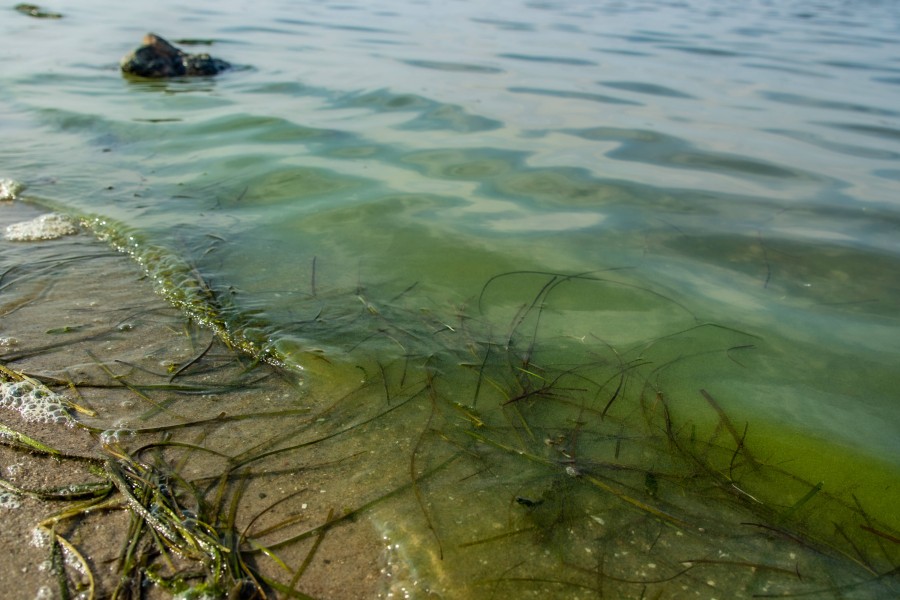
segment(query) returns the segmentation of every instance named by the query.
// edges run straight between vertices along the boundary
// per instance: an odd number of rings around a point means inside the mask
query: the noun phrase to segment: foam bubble
[[[66,216],[55,213],[50,213],[40,216],[30,221],[17,223],[7,226],[5,236],[8,241],[29,241],[54,239],[76,233],[78,229],[75,223]]]
[[[29,380],[5,382],[0,383],[0,407],[16,410],[28,421],[34,422],[67,424],[71,427],[75,421],[68,411],[64,398],[48,389],[37,381]]]
[[[113,446],[128,438],[132,437],[136,434],[133,430],[125,429],[111,429],[103,431],[100,435],[100,443],[104,446]]]
[[[215,600],[220,597],[217,595],[213,595],[205,591],[199,591],[195,588],[190,588],[173,596],[173,600]]]
[[[19,508],[21,504],[18,496],[10,492],[0,492],[0,508],[4,509],[13,510]]]
[[[16,199],[19,192],[23,189],[23,185],[11,179],[0,179],[0,201],[8,201]]]
[[[32,530],[31,545],[38,548],[42,548],[46,547],[49,543],[49,535],[46,530],[40,527],[36,527]]]

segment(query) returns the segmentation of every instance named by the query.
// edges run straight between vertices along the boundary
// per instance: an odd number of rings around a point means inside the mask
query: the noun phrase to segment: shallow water
[[[365,3],[226,2],[199,9],[163,1],[135,8],[96,0],[65,10],[63,20],[37,20],[9,11],[0,23],[2,174],[28,184],[27,194],[75,214],[110,219],[135,232],[135,254],[160,247],[198,274],[216,294],[223,326],[253,349],[303,372],[305,384],[322,396],[347,386],[348,373],[379,371],[388,395],[412,393],[405,372],[427,389],[435,372],[445,379],[439,397],[479,410],[502,446],[507,396],[482,393],[518,377],[557,384],[577,368],[595,389],[601,410],[613,388],[601,382],[628,371],[632,401],[658,389],[702,430],[721,422],[699,390],[705,389],[771,463],[840,491],[854,490],[894,527],[900,452],[897,361],[900,354],[900,247],[898,240],[900,13],[894,3],[551,2]],[[121,78],[116,63],[150,29],[168,38],[213,41],[196,47],[239,65],[216,79],[141,81]],[[398,414],[377,443],[406,439],[414,456],[390,466],[408,474],[425,445],[422,431],[451,431],[452,418]],[[550,440],[581,418],[554,400],[520,417]],[[426,549],[432,523],[393,527],[389,535]],[[451,505],[441,526],[452,540],[479,529],[460,525]],[[494,359],[507,351],[521,361],[509,372],[488,375]],[[579,453],[596,457],[609,451],[600,441],[580,441]],[[523,482],[501,481],[507,505]],[[556,489],[542,473],[537,496]],[[634,421],[634,405],[615,417]],[[518,470],[497,458],[500,474]]]

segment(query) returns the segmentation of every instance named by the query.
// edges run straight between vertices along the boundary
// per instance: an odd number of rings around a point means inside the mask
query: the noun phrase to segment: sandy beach
[[[95,466],[112,455],[101,444],[111,440],[130,450],[160,438],[162,434],[131,435],[127,431],[186,421],[188,411],[193,419],[239,413],[251,406],[255,412],[280,409],[283,398],[298,391],[266,365],[252,365],[213,339],[211,333],[192,324],[157,296],[137,265],[84,233],[53,240],[34,242],[0,241],[5,270],[0,285],[0,337],[3,341],[1,361],[9,368],[45,382],[97,416],[70,411],[74,419],[92,429],[29,421],[10,408],[0,410],[1,423],[63,453],[64,458],[54,458],[7,443],[0,445],[0,478],[19,489],[46,490],[88,482],[102,482]],[[296,588],[315,598],[375,598],[380,580],[382,544],[364,518],[331,529],[319,539],[314,555],[309,553],[316,537],[279,550],[286,565],[299,566],[308,554],[312,558]],[[17,598],[62,598],[52,566],[47,530],[37,524],[84,501],[51,501],[9,492],[2,494],[0,541],[7,555],[0,563],[0,588],[17,590]],[[110,597],[119,581],[121,553],[128,538],[129,510],[121,501],[107,508],[58,520],[54,528],[85,558],[93,573],[96,598]],[[270,514],[292,515],[302,528],[318,525],[341,500],[326,492],[329,475],[320,472],[301,485],[288,475],[273,475],[267,482],[268,493],[249,489],[243,494],[239,520],[245,526],[253,514],[267,508],[279,491],[297,495],[297,503],[285,502]],[[236,452],[245,446],[238,424],[223,421],[215,426],[186,428],[195,442],[202,439],[224,452]],[[20,203],[5,203],[0,209],[0,227],[38,215],[36,209]],[[70,585],[87,596],[88,579],[74,557],[67,557],[66,570]],[[213,477],[216,465],[197,457],[182,472]],[[270,577],[289,582],[293,576],[269,563],[261,567]],[[179,390],[153,390],[153,386],[167,386],[182,379],[189,385]],[[24,252],[32,259],[26,264],[12,264],[6,259]],[[146,597],[170,597],[169,593],[150,585]],[[119,434],[96,435],[101,430],[122,430]],[[186,389],[203,384],[206,393]],[[172,374],[181,367],[188,367],[173,380]],[[302,489],[315,487],[315,492],[304,495]]]

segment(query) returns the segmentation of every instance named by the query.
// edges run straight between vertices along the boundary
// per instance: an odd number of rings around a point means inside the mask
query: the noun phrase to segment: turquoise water
[[[539,342],[548,365],[635,361],[650,365],[643,379],[680,401],[682,415],[710,408],[698,391],[705,388],[735,421],[747,425],[777,463],[786,448],[805,453],[795,468],[817,482],[826,471],[842,489],[870,485],[897,495],[895,480],[853,481],[833,472],[835,457],[849,455],[895,474],[900,467],[900,318],[900,102],[900,7],[891,2],[353,2],[222,2],[201,6],[162,1],[135,7],[96,0],[63,9],[64,19],[38,21],[8,10],[1,20],[0,175],[28,184],[28,194],[79,214],[99,215],[134,229],[141,245],[163,247],[196,270],[225,303],[220,306],[227,328],[298,372],[313,390],[342,385],[339,364],[432,366],[451,380],[473,338],[508,349],[514,333]],[[149,29],[174,41],[188,38],[213,43],[193,46],[239,66],[215,79],[143,81],[122,78],[116,63]],[[456,399],[452,385],[443,396],[483,410],[479,392]],[[569,420],[560,409],[537,419]]]

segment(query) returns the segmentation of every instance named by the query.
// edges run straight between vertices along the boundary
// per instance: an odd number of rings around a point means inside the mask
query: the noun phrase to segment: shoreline
[[[77,421],[88,428],[27,421],[13,409],[0,409],[1,423],[64,453],[66,459],[53,458],[2,444],[0,477],[21,489],[45,490],[99,479],[93,466],[111,457],[101,444],[131,449],[165,439],[165,423],[171,423],[174,438],[190,431],[184,440],[234,451],[241,450],[240,420],[193,427],[183,424],[207,416],[283,410],[289,394],[299,398],[288,402],[299,413],[311,412],[312,406],[295,406],[310,397],[266,365],[253,365],[218,342],[210,331],[196,326],[158,295],[132,259],[84,233],[53,240],[33,242],[0,242],[5,255],[27,251],[36,264],[9,266],[2,283],[0,335],[5,341],[0,359],[8,367],[53,384],[74,383],[50,386],[97,415],[76,414]],[[282,550],[284,563],[294,568],[311,557],[296,588],[315,598],[377,597],[380,584],[384,544],[364,518],[328,529],[310,553],[314,538]],[[42,500],[5,494],[0,542],[10,551],[10,559],[0,562],[0,585],[14,585],[26,597],[58,597],[57,580],[47,565],[51,554],[47,544],[35,545],[38,523],[78,502]],[[120,505],[108,510],[61,520],[55,531],[79,548],[93,570],[96,597],[108,597],[121,578],[117,566],[128,535],[128,507]],[[287,500],[279,508],[292,506],[291,495],[304,498],[301,528],[321,525],[340,500],[330,493],[305,493],[288,487],[290,478],[282,475],[265,482],[267,492],[250,485],[241,498],[237,523],[244,527],[283,493]],[[182,469],[185,477],[214,478],[221,464],[194,456]],[[0,211],[0,228],[41,213],[37,208],[17,203]],[[71,557],[66,570],[73,589],[84,589],[88,582]],[[263,564],[262,573],[288,581],[293,577]],[[185,459],[172,449],[167,462],[179,466]],[[170,597],[158,585],[149,597]],[[259,521],[270,520],[274,510]],[[154,433],[128,433],[143,429]]]

